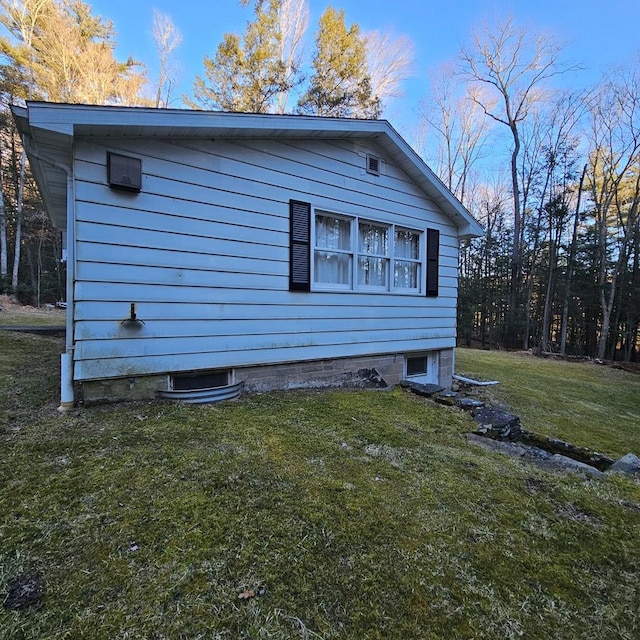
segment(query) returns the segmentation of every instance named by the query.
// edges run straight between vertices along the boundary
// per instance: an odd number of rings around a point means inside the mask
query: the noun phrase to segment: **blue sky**
[[[438,65],[454,57],[461,45],[468,42],[474,29],[486,23],[490,25],[510,14],[518,24],[536,31],[549,31],[566,44],[564,60],[583,65],[584,71],[565,79],[566,85],[586,86],[596,81],[607,67],[628,62],[633,54],[640,51],[640,2],[633,0],[430,0],[345,0],[333,2],[308,0],[311,14],[307,48],[311,51],[318,18],[328,5],[344,9],[347,24],[356,23],[365,31],[386,30],[411,37],[415,47],[414,76],[405,83],[405,97],[394,101],[383,114],[408,139],[412,138],[418,117],[418,105],[429,89],[428,78]],[[195,76],[202,73],[203,55],[213,55],[225,32],[243,32],[245,23],[252,17],[251,9],[241,7],[238,0],[90,0],[95,13],[112,20],[118,34],[118,56],[125,59],[130,55],[147,63],[152,78],[155,64],[152,31],[152,12],[154,8],[170,16],[183,35],[183,43],[174,55],[180,66],[180,83],[176,96],[190,92]]]

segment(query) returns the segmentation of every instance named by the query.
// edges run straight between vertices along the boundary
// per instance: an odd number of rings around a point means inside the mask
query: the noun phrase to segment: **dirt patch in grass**
[[[42,606],[45,592],[41,578],[36,575],[22,575],[13,579],[8,583],[6,595],[3,602],[3,606],[8,609],[16,611],[31,609],[37,609]]]

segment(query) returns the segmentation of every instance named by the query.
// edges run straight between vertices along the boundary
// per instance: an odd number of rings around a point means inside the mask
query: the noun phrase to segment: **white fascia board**
[[[367,136],[384,131],[388,124],[384,121],[325,118],[314,116],[267,114],[257,114],[133,107],[74,105],[38,102],[28,102],[29,118],[31,125],[70,135],[79,130],[85,135],[91,135],[91,131],[95,130],[94,135],[102,135],[112,128],[116,130],[125,127],[134,127],[144,136],[165,136],[169,130],[197,131],[201,135],[211,135],[212,130],[222,135],[229,132],[237,136],[240,129],[250,136],[259,135],[265,131],[294,135],[298,132],[305,134],[324,133],[363,134]]]
[[[418,183],[423,189],[453,221],[458,229],[459,236],[464,239],[480,236],[484,233],[482,226],[444,184],[439,178],[413,149],[395,130],[391,125],[387,122],[389,141],[401,152],[401,156],[396,158],[404,171]]]

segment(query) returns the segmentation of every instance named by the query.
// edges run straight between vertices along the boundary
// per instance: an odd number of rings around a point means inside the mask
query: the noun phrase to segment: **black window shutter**
[[[431,297],[438,297],[439,255],[439,230],[435,229],[427,229],[427,249],[426,272],[426,296]]]
[[[310,244],[311,204],[290,199],[290,268],[289,291],[310,291]]]

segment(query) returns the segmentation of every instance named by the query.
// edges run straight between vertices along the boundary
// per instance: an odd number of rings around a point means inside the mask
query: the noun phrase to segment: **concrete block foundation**
[[[235,368],[233,372],[232,383],[242,382],[246,393],[257,393],[275,390],[314,388],[392,388],[405,378],[405,354],[382,355],[332,359]],[[168,390],[170,374],[164,375],[140,376],[106,380],[86,381],[80,384],[81,396],[86,405],[109,402],[152,400],[158,391]],[[439,351],[439,384],[447,388],[451,387],[454,359],[453,348]]]

